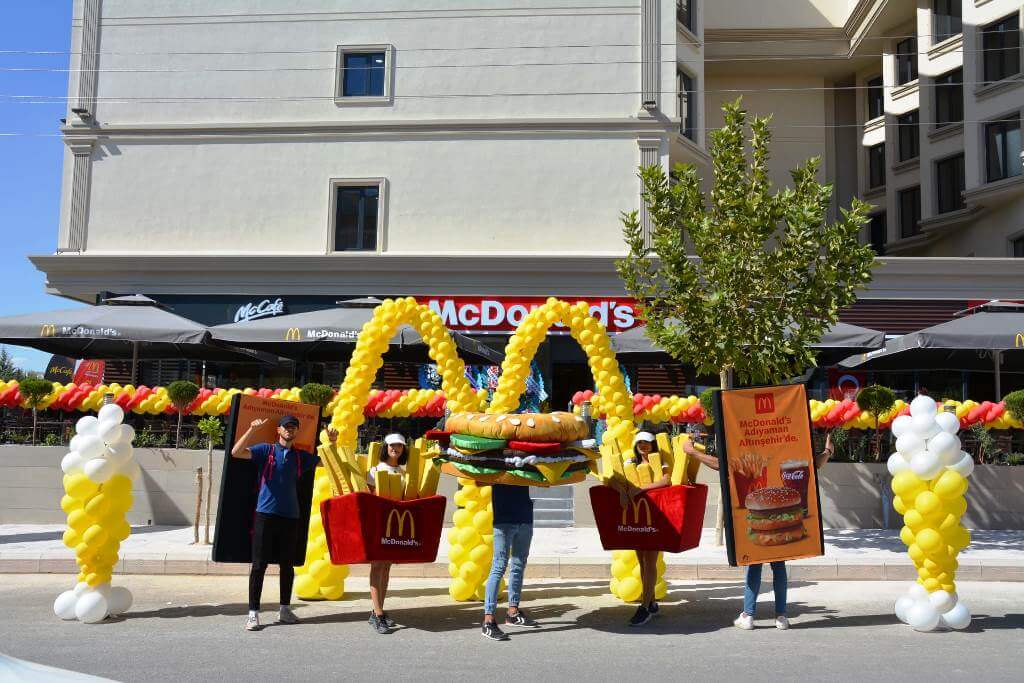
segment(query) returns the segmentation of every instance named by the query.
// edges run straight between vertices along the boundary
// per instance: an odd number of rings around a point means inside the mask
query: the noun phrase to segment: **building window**
[[[988,82],[998,81],[1007,78],[1020,72],[1020,50],[1021,40],[1019,22],[1019,13],[1015,13],[995,23],[981,29],[983,64],[983,79]]]
[[[919,110],[914,110],[898,117],[897,119],[899,155],[899,161],[902,162],[918,157],[919,153]]]
[[[676,4],[677,10],[676,16],[679,23],[692,32],[694,31],[695,24],[694,20],[696,12],[696,0],[677,0]]]
[[[359,105],[389,103],[392,97],[392,72],[391,68],[393,48],[389,45],[359,45],[357,46],[339,46],[337,56],[337,78],[335,101],[337,105]]]
[[[887,221],[885,212],[881,212],[870,215],[869,232],[870,244],[875,253],[880,256],[885,254],[885,247],[887,240]]]
[[[1020,156],[1022,149],[1022,143],[1020,125],[1020,115],[989,123],[985,127],[985,136],[987,181],[991,182],[1021,175],[1022,171],[1022,164]]]
[[[965,162],[963,153],[936,163],[936,185],[938,214],[946,213],[964,208],[965,204],[962,194],[965,188]]]
[[[938,43],[962,32],[961,0],[934,0],[933,7],[933,44]]]
[[[917,79],[918,75],[917,48],[917,44],[916,37],[912,37],[896,43],[896,81],[897,85],[902,85]]]
[[[937,128],[963,121],[963,74],[962,69],[957,69],[935,78],[935,106],[936,114],[935,127]]]
[[[883,187],[886,182],[885,147],[885,143],[881,143],[868,148],[868,185],[869,189],[873,189]]]
[[[870,120],[880,117],[884,114],[884,99],[883,80],[880,75],[867,81],[867,96],[868,118]]]
[[[920,187],[916,186],[898,192],[898,204],[900,224],[900,233],[902,238],[907,238],[917,235],[920,231],[919,224],[921,216],[921,200]]]
[[[334,186],[334,210],[333,251],[376,251],[378,246],[379,218],[380,214],[379,205],[381,190],[381,184],[336,184]]]
[[[1012,249],[1012,253],[1013,257],[1024,258],[1024,237],[1019,237],[1011,241]]]
[[[694,86],[694,79],[683,71],[678,70],[677,77],[678,108],[680,119],[680,134],[694,141],[696,120],[696,94]]]

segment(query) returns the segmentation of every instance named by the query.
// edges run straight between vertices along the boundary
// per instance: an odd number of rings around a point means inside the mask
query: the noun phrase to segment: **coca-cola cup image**
[[[808,511],[808,486],[809,482],[810,466],[808,462],[800,460],[788,460],[780,464],[780,473],[783,484],[786,487],[795,490],[800,494],[802,508],[805,516]]]

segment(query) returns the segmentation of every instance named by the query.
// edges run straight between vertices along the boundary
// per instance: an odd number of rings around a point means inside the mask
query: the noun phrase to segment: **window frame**
[[[1017,76],[1021,73],[1021,42],[1020,15],[1019,11],[1010,14],[979,28],[980,63],[982,87]],[[990,73],[989,53],[996,50],[1005,51],[1000,55],[995,55],[1001,70],[1005,66],[1004,61],[1011,59],[1016,59],[1016,69],[1012,71],[1000,71],[999,75]],[[1000,47],[988,47],[985,42],[989,37],[1001,33],[1016,33],[1016,51],[1009,48],[1004,47],[1004,41],[1010,39],[1006,36],[999,37]],[[991,30],[1003,24],[1008,24],[1013,27],[1011,31],[995,31]]]
[[[895,117],[896,126],[897,158],[898,163],[908,162],[920,157],[920,109],[914,109]],[[908,156],[904,155],[904,145],[905,135],[909,136],[905,139],[912,141],[913,153]],[[912,116],[915,120],[911,123],[904,120]]]
[[[1024,234],[1018,234],[1009,236],[1008,255],[1013,258],[1024,258]],[[1020,252],[1018,254],[1018,247]]]
[[[963,67],[958,67],[933,78],[935,121],[932,129],[936,130],[950,126],[962,124],[964,119]],[[959,117],[954,119],[942,120],[941,115],[941,109],[940,104],[941,96],[950,96],[958,109]],[[949,79],[959,73],[959,81],[944,82],[944,79]]]
[[[872,191],[882,189],[886,186],[887,174],[885,141],[866,148],[867,158],[867,190]],[[881,150],[880,168],[877,169],[880,171],[880,182],[875,183],[874,171],[876,171],[876,164],[874,162],[873,153],[877,150]]]
[[[360,45],[337,45],[335,76],[335,91],[334,98],[336,106],[348,106],[389,105],[393,104],[394,56],[394,47],[390,44],[364,44]],[[355,54],[366,54],[369,53],[384,53],[383,94],[379,96],[375,95],[365,96],[348,96],[344,95],[345,56]]]
[[[963,195],[966,185],[965,153],[961,152],[934,161],[935,193],[935,200],[936,214],[941,215],[964,209],[966,205]],[[955,162],[959,159],[959,190],[954,193],[943,194],[943,181],[942,170],[951,162]],[[950,196],[955,197],[955,202],[951,205],[943,203],[943,196]]]
[[[880,75],[876,76],[866,80],[867,106],[866,116],[868,121],[871,121],[883,117],[885,113],[884,78]],[[872,103],[877,101],[879,107],[877,114],[872,115]],[[877,80],[877,86],[873,85]],[[874,93],[877,92],[877,97]]]
[[[1021,166],[1020,157],[1020,150],[1011,158],[1006,142],[1009,137],[1007,133],[1012,127],[1006,125],[1016,123],[1019,138],[1024,135],[1020,110],[986,121],[982,128],[982,147],[984,151],[982,162],[984,166],[984,177],[987,184],[1021,176],[1024,172]],[[1004,164],[1001,170],[1005,173],[999,177],[990,176],[991,167],[990,162],[989,131],[995,126],[1005,126],[1003,137],[1003,146],[1002,153]],[[1020,146],[1024,149],[1024,137]],[[1017,173],[1011,173],[1012,169],[1016,169]]]
[[[903,86],[912,83],[918,79],[919,73],[917,38],[913,36],[897,42],[894,47],[895,79],[896,85]],[[909,78],[903,79],[902,66],[904,62],[909,63]],[[910,51],[901,51],[902,46],[909,44]]]
[[[911,238],[921,234],[920,221],[921,223],[921,194],[920,185],[915,185],[900,189],[897,193],[896,200],[900,234],[901,239]],[[910,227],[909,232],[906,224],[904,212],[904,196],[915,191],[917,196],[916,207],[916,219]]]
[[[676,22],[692,33],[696,34],[696,20],[697,0],[676,0]],[[683,10],[684,1],[686,5],[686,11]],[[685,15],[686,19],[683,18]]]
[[[869,214],[869,219],[867,227],[868,231],[868,243],[879,257],[885,254],[885,248],[888,242],[888,228],[887,213],[884,209]],[[874,240],[875,234],[876,220],[881,220],[881,230],[883,239],[879,244]]]
[[[962,7],[959,0],[933,0],[932,5],[932,43],[936,44],[962,34],[963,30],[962,21]],[[940,28],[940,24],[945,23],[941,20],[949,20],[955,18],[958,25],[958,30],[951,32],[945,32]],[[945,4],[947,12],[957,10],[957,14],[950,14],[948,13],[940,14],[939,4]],[[954,22],[950,21],[946,21],[951,31]]]
[[[697,107],[695,102],[691,102],[691,98],[695,99],[697,94],[697,78],[677,64],[676,84],[677,94],[677,104],[680,121],[679,128],[679,134],[696,143],[697,115]],[[686,91],[686,117],[683,116],[683,97],[684,89],[680,86],[684,85],[683,79],[688,79],[692,88]]]
[[[330,255],[362,255],[383,253],[387,247],[387,231],[388,181],[383,177],[367,177],[365,178],[330,178],[329,183],[329,204],[326,249],[326,253]],[[377,222],[376,227],[376,245],[374,249],[344,249],[340,250],[336,249],[337,215],[338,190],[342,188],[366,188],[375,186],[378,191]]]

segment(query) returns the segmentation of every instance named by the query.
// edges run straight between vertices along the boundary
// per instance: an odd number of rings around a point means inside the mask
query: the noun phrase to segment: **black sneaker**
[[[390,633],[390,630],[384,622],[382,618],[377,616],[375,613],[371,612],[368,622],[375,630],[379,634],[386,634]]]
[[[648,607],[648,611],[653,617],[659,614],[660,608],[657,601],[652,601]]]
[[[637,627],[645,624],[650,620],[652,615],[645,606],[640,605],[628,624],[632,627]]]
[[[506,626],[527,627],[531,628],[540,627],[539,623],[532,619],[522,610],[518,610],[514,615],[506,614],[504,623]]]
[[[501,631],[496,622],[484,622],[482,628],[482,634],[485,638],[497,641],[507,641],[510,637],[502,631]]]
[[[390,617],[387,613],[383,613],[380,618],[383,623],[390,629],[396,628],[397,624]]]

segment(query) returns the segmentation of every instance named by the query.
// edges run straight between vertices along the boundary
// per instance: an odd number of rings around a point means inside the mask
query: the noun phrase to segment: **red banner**
[[[105,367],[105,361],[101,360],[82,360],[79,364],[75,373],[73,381],[77,386],[86,383],[94,386],[102,384]]]
[[[547,297],[423,297],[429,307],[439,314],[448,328],[452,331],[478,333],[497,333],[514,331],[528,313],[546,302]],[[627,297],[618,298],[593,297],[584,299],[588,302],[592,314],[612,333],[627,331],[641,324],[634,300]],[[552,334],[568,334],[568,329],[559,323],[549,329]],[[574,302],[581,298],[565,297],[567,301]]]
[[[414,563],[430,563],[436,559],[442,530],[446,499],[438,495],[409,501],[390,500],[364,491],[327,499],[321,505],[321,515],[332,564],[359,564],[373,562]]]
[[[828,370],[829,394],[829,398],[840,401],[846,399],[855,400],[859,390],[865,386],[867,379],[866,373],[845,371],[833,368]]]
[[[607,550],[655,550],[675,553],[698,547],[701,538],[707,493],[706,484],[666,487],[643,492],[623,508],[620,504],[619,492],[608,486],[595,486],[589,489],[592,507],[603,548]]]

